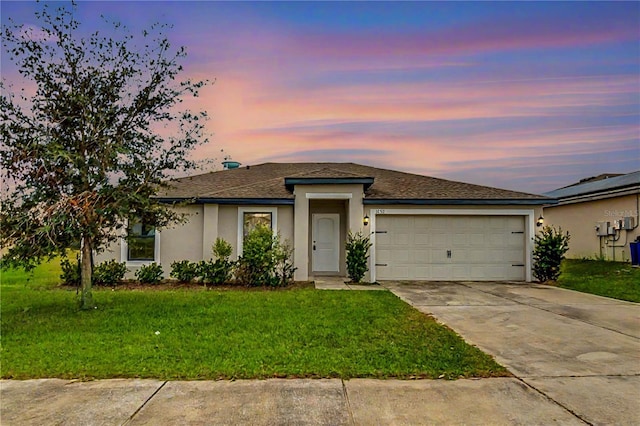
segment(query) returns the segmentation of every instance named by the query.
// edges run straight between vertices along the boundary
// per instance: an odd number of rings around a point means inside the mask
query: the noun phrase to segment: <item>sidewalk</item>
[[[329,379],[274,379],[258,381],[210,381],[168,382],[152,380],[104,380],[89,382],[72,382],[56,379],[17,381],[0,381],[1,425],[15,425],[244,425],[385,425],[462,424],[491,425],[536,424],[585,424],[569,412],[516,378],[494,378],[477,380],[423,380],[413,381],[356,379],[351,380]]]

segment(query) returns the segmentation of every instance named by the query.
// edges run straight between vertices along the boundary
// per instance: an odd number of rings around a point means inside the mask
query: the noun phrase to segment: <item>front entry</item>
[[[335,273],[339,272],[340,234],[340,215],[336,213],[320,213],[312,215],[312,272],[330,272]]]

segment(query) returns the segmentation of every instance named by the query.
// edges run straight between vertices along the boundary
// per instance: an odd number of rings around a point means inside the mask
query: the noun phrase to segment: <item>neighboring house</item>
[[[569,250],[566,257],[575,258],[602,258],[610,260],[626,261],[630,259],[630,243],[640,236],[638,225],[638,214],[640,199],[640,171],[622,175],[602,175],[592,178],[584,179],[576,184],[549,192],[544,194],[559,201],[556,205],[544,206],[545,223],[562,229],[570,233]]]
[[[131,227],[137,238],[129,239],[130,248],[124,240],[110,251],[99,255],[97,261],[114,258],[134,267],[154,261],[162,264],[167,275],[172,261],[185,260],[197,261],[211,258],[211,247],[218,236],[233,244],[233,258],[241,254],[244,236],[257,222],[270,226],[292,245],[294,252],[295,280],[308,280],[321,275],[346,276],[345,243],[348,232],[364,232],[372,237],[368,280],[531,280],[532,241],[536,221],[542,212],[542,205],[554,201],[542,196],[463,183],[349,163],[265,163],[178,179],[158,197],[168,203],[187,202],[178,209],[190,215],[185,224],[157,232],[141,223]]]

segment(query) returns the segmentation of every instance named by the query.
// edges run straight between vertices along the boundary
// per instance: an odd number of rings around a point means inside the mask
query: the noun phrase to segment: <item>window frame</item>
[[[278,230],[277,223],[277,207],[268,207],[238,207],[238,218],[237,241],[237,256],[241,256],[243,252],[244,230],[244,213],[271,213],[271,229],[274,235],[276,235]]]
[[[126,237],[121,239],[121,261],[126,262],[126,265],[134,267],[148,265],[154,263],[160,264],[160,231],[155,227],[154,238],[154,259],[140,260],[129,260],[129,245]],[[125,229],[127,233],[130,228],[130,221],[127,221]]]

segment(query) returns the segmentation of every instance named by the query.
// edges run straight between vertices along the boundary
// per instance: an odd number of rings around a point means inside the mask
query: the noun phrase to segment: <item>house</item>
[[[640,170],[632,173],[621,175],[602,175],[592,178],[584,179],[575,184],[546,193],[547,196],[558,200],[557,204],[544,207],[543,215],[546,223],[570,232],[569,250],[566,257],[573,258],[601,258],[618,261],[629,261],[630,257],[629,243],[637,239],[640,235],[638,212],[640,208]]]
[[[153,261],[161,263],[167,273],[172,262],[178,260],[196,261],[211,258],[211,247],[218,236],[233,244],[233,258],[241,254],[244,236],[257,222],[267,225],[291,243],[294,251],[295,279],[300,281],[323,275],[346,276],[345,241],[349,231],[361,231],[371,237],[369,272],[365,280],[531,280],[532,240],[543,205],[552,201],[547,197],[349,163],[267,163],[218,171],[179,179],[172,182],[170,188],[157,196],[166,203],[187,203],[177,208],[190,216],[185,224],[157,232],[143,224],[132,224],[137,248],[130,248],[125,240],[98,256],[97,261],[113,258],[126,262],[131,269]]]

